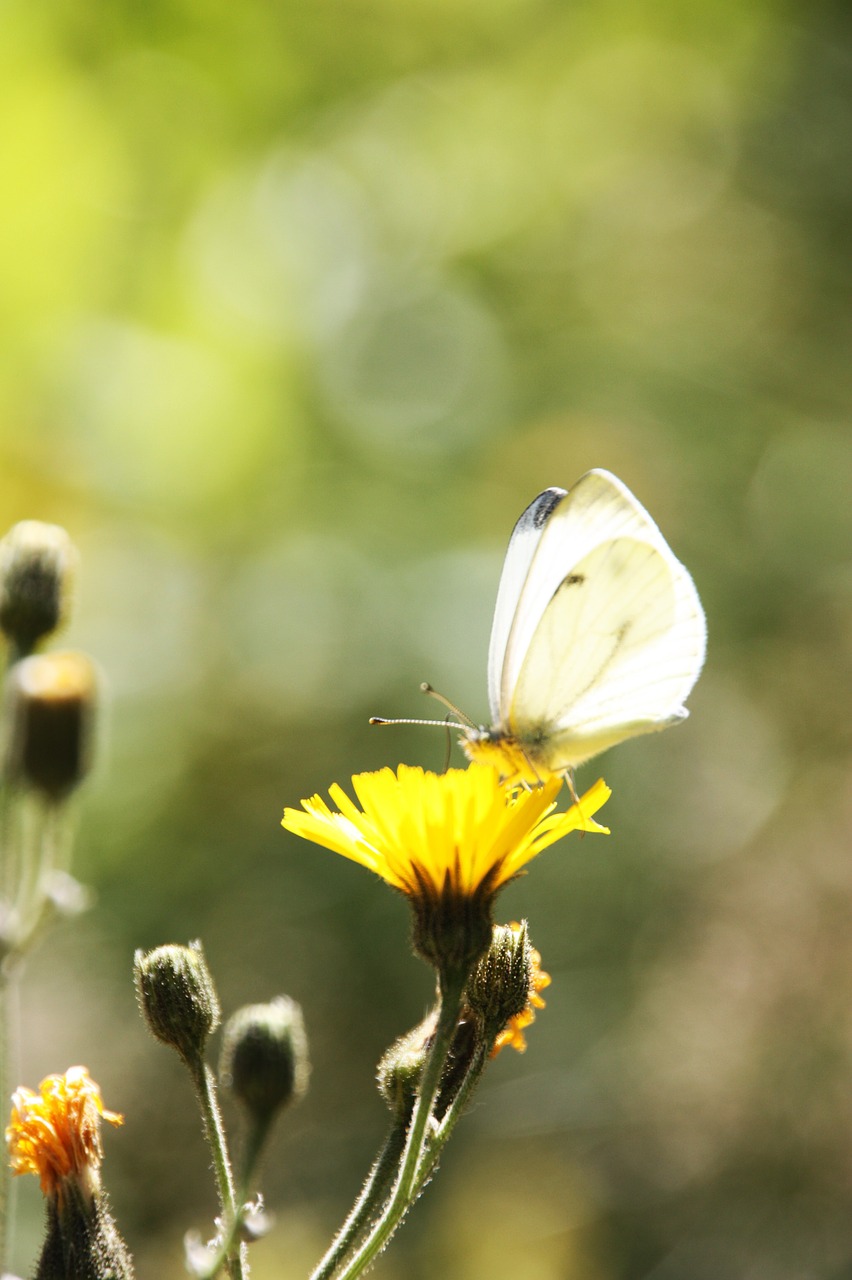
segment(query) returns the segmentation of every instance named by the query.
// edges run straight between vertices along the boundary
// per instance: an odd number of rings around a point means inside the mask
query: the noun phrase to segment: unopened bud
[[[7,684],[9,735],[7,758],[7,773],[14,782],[41,792],[52,801],[61,800],[83,780],[91,767],[96,695],[95,667],[83,653],[60,652],[32,656],[17,663],[11,669]]]
[[[134,958],[134,973],[139,1007],[153,1035],[162,1042],[173,1047],[189,1065],[195,1065],[201,1057],[210,1034],[218,1027],[220,1020],[220,1006],[212,977],[207,966],[200,940],[186,945],[164,945],[147,953],[137,951]]]
[[[474,970],[467,988],[467,997],[471,1007],[487,1026],[499,1030],[512,1018],[522,1013],[528,1005],[533,972],[532,967],[532,951],[525,922],[517,926],[494,925],[491,946]]]
[[[226,1024],[220,1063],[220,1075],[224,1083],[245,1106],[259,1124],[267,1124],[278,1109],[301,1098],[306,1091],[310,1069],[306,1035],[300,1006],[287,996],[279,996],[269,1003],[246,1006],[235,1013]]]
[[[417,1097],[425,1064],[433,1045],[438,1019],[438,1009],[433,1009],[419,1025],[393,1043],[381,1059],[377,1069],[377,1082],[379,1091],[389,1108],[400,1120],[407,1121]],[[434,1106],[434,1117],[439,1120],[452,1101],[474,1058],[477,1042],[477,1025],[466,1004],[461,1011],[444,1067],[437,1097]]]
[[[391,1111],[400,1118],[406,1118],[410,1113],[417,1095],[424,1066],[432,1044],[437,1024],[437,1010],[432,1010],[423,1021],[392,1044],[381,1058],[377,1068],[377,1083],[380,1094]]]
[[[522,1054],[526,1049],[525,1032],[535,1019],[535,1011],[546,1006],[540,992],[550,984],[550,976],[541,967],[541,954],[530,944],[526,922],[494,926],[492,945],[474,971],[468,989],[468,997],[471,1007],[482,1024],[485,1036],[492,1042],[491,1057],[495,1056],[503,1047],[510,1046]]]
[[[0,542],[0,628],[20,657],[30,653],[39,640],[50,634],[65,620],[76,553],[67,533],[61,527],[36,521],[24,521],[15,525]]]

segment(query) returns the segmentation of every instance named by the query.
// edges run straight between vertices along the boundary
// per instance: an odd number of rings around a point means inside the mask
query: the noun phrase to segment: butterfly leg
[[[537,785],[542,787],[544,780],[536,768],[534,763],[526,751],[522,751],[523,758],[530,771],[535,777]],[[522,784],[529,790],[533,789],[532,784],[522,777]]]
[[[579,798],[574,783],[574,775],[573,771],[570,767],[565,770],[563,776],[565,781],[570,791],[574,803],[579,803]]]

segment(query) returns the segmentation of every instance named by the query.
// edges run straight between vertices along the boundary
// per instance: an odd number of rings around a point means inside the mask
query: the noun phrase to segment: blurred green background
[[[684,728],[625,745],[580,772],[581,786],[603,773],[615,790],[605,815],[613,836],[564,842],[502,895],[500,918],[526,916],[553,983],[523,1059],[507,1051],[495,1062],[434,1183],[374,1273],[385,1280],[486,1280],[835,1280],[852,1276],[852,786],[849,775],[852,619],[849,246],[852,191],[852,13],[841,3],[419,0],[301,5],[290,0],[154,0],[147,5],[7,2],[0,41],[0,509],[4,526],[28,516],[65,524],[84,556],[70,643],[94,654],[109,681],[109,733],[82,810],[75,872],[98,891],[97,909],[53,934],[28,965],[22,996],[21,1082],[85,1062],[127,1124],[107,1137],[107,1184],[142,1277],[180,1277],[182,1232],[211,1223],[215,1201],[188,1085],[174,1056],[149,1040],[136,1013],[130,977],[133,948],[202,937],[227,1010],[286,991],[302,1002],[312,1043],[313,1089],[276,1136],[264,1179],[277,1230],[253,1250],[256,1280],[306,1275],[354,1196],[387,1123],[372,1077],[383,1048],[420,1017],[430,997],[430,973],[408,953],[406,904],[358,868],[280,831],[281,808],[357,771],[401,760],[442,768],[445,741],[428,730],[368,730],[367,716],[427,714],[417,684],[426,678],[481,721],[490,619],[505,542],[522,507],[542,488],[608,466],[638,494],[695,577],[709,616],[710,653]],[[25,1274],[38,1243],[42,1208],[35,1179],[21,1180],[16,1269]]]

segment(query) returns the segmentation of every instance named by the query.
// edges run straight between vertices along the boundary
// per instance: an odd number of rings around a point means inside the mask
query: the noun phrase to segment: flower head
[[[301,1007],[291,998],[281,995],[268,1003],[244,1006],[233,1015],[226,1024],[220,1061],[220,1077],[243,1104],[256,1124],[265,1128],[279,1109],[302,1098],[307,1090],[310,1071],[307,1040]]]
[[[551,976],[541,968],[541,954],[534,948],[530,948],[530,978],[527,1004],[523,1010],[509,1019],[506,1025],[497,1035],[490,1055],[494,1057],[505,1047],[510,1046],[520,1053],[525,1052],[527,1046],[524,1031],[535,1019],[535,1010],[544,1008],[546,1003],[539,992],[551,984]],[[518,922],[512,921],[508,927],[516,936],[520,935],[524,927]]]
[[[62,1075],[51,1075],[42,1080],[38,1094],[22,1086],[13,1093],[13,1105],[6,1138],[14,1174],[32,1173],[38,1175],[43,1195],[62,1199],[64,1181],[71,1179],[91,1193],[97,1189],[98,1181],[97,1171],[101,1162],[100,1119],[115,1125],[123,1124],[123,1117],[104,1108],[99,1089],[84,1066],[74,1066]]]
[[[200,941],[195,940],[187,946],[171,944],[158,947],[146,953],[140,949],[134,955],[134,976],[139,1006],[151,1033],[160,1041],[174,1048],[188,1064],[195,1064],[201,1059],[209,1037],[221,1022],[219,998]]]
[[[610,789],[600,780],[566,812],[553,812],[563,779],[555,777],[530,791],[502,783],[496,767],[474,763],[466,769],[451,769],[440,776],[408,765],[353,776],[352,783],[360,809],[336,783],[328,790],[339,811],[333,811],[318,795],[302,802],[303,810],[285,809],[283,827],[363,865],[409,897],[415,910],[415,947],[435,967],[466,966],[489,945],[491,934],[490,905],[497,890],[520,873],[530,860],[571,830],[608,832],[591,817],[609,799]]]
[[[75,550],[64,528],[28,519],[17,524],[0,540],[0,629],[10,642],[17,657],[30,653],[38,642],[64,622],[68,611],[68,600],[76,557]]]
[[[34,789],[48,800],[60,801],[83,781],[92,764],[92,733],[96,709],[97,683],[94,665],[86,655],[73,652],[53,652],[31,656],[18,661],[10,671],[7,696],[11,710],[7,769],[16,782]]]

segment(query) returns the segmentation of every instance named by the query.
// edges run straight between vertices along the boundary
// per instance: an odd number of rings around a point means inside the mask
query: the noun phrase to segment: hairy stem
[[[329,1249],[311,1276],[311,1280],[329,1280],[343,1263],[352,1248],[373,1224],[388,1196],[405,1147],[407,1125],[406,1121],[398,1121],[391,1128],[376,1158],[360,1195]]]
[[[352,1280],[362,1274],[383,1248],[399,1225],[416,1196],[417,1178],[424,1142],[449,1051],[455,1035],[464,985],[464,975],[456,973],[449,976],[442,975],[440,1011],[433,1046],[424,1068],[419,1095],[414,1108],[396,1182],[380,1216],[359,1248],[339,1272],[336,1280]]]
[[[223,1125],[216,1095],[216,1087],[212,1071],[200,1056],[193,1061],[186,1062],[192,1075],[202,1115],[206,1138],[212,1152],[223,1225],[237,1222],[237,1207],[233,1177]],[[225,1265],[231,1280],[244,1280],[248,1274],[246,1246],[232,1241],[230,1250],[225,1257]]]

